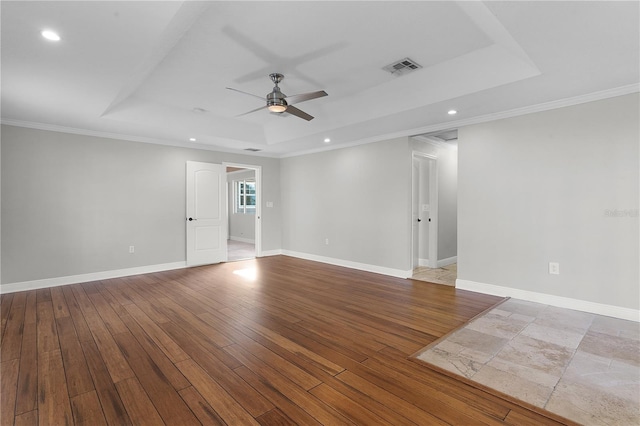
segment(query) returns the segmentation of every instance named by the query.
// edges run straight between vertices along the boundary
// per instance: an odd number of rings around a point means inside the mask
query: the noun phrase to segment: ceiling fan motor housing
[[[266,97],[267,105],[269,109],[275,112],[281,112],[285,110],[288,105],[285,99],[286,95],[282,93],[277,85],[273,89],[273,91],[267,94]],[[282,111],[278,111],[279,107],[281,107]],[[270,107],[274,107],[273,109]]]

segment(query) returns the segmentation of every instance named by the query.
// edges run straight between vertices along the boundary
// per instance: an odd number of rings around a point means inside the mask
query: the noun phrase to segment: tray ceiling
[[[449,128],[502,113],[599,93],[603,96],[638,91],[640,42],[638,2],[466,2],[444,1],[404,2],[217,2],[115,2],[1,2],[2,17],[2,118],[4,123],[79,132],[150,142],[226,150],[260,149],[262,155],[284,156],[328,148],[323,139],[332,138],[331,147]],[[273,87],[268,75],[274,71],[286,75],[279,87],[288,95],[324,89],[330,96],[296,105],[316,118],[308,122],[287,114],[275,115],[264,110],[243,116],[238,115],[261,106],[261,100],[224,89],[230,87],[263,96]],[[408,56],[423,68],[399,77],[384,71],[382,67]],[[58,31],[62,40],[54,44],[38,34],[47,27]],[[451,108],[460,111],[455,117],[446,114]]]

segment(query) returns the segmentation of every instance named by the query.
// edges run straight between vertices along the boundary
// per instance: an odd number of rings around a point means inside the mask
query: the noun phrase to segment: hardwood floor
[[[408,356],[494,304],[499,298],[462,291],[450,287],[362,272],[283,256],[274,257],[1,295],[1,425],[102,425],[157,425],[226,424],[230,425],[343,424],[384,425],[558,424],[550,418],[473,388],[408,360]]]

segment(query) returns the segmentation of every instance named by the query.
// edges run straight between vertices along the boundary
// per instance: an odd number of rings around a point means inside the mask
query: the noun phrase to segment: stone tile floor
[[[457,263],[440,268],[419,267],[414,269],[413,274],[411,278],[415,280],[426,281],[434,283],[455,286],[455,282],[457,277]]]
[[[248,243],[232,240],[227,240],[227,247],[228,261],[246,260],[247,259],[255,258],[255,244]]]
[[[587,425],[640,425],[640,323],[514,299],[510,299],[417,354],[416,358],[577,422]]]

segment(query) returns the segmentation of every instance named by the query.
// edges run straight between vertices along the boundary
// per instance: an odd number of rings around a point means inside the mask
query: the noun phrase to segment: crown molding
[[[429,138],[423,134],[447,130],[457,129],[462,127],[535,113],[616,97],[640,92],[640,83],[632,84],[578,96],[556,100],[500,112],[454,121],[449,121],[428,126],[404,130],[373,137],[363,138],[339,145],[329,146],[289,153],[280,154],[279,158],[286,158],[306,155],[329,151],[404,137],[410,137],[434,144],[441,144]]]
[[[640,92],[640,83],[632,84],[578,96],[556,100],[500,112],[493,113],[470,118],[433,125],[421,128],[413,129],[413,136],[422,136],[423,134],[452,129],[519,116],[562,108],[626,95]]]
[[[360,139],[337,145],[329,145],[318,148],[286,153],[279,153],[257,152],[249,154],[237,149],[231,149],[215,145],[207,145],[180,141],[156,139],[152,138],[69,127],[43,123],[32,122],[3,118],[0,122],[7,125],[58,132],[154,144],[245,155],[274,158],[288,158],[362,145],[397,138],[422,136],[423,134],[452,129],[535,113],[631,94],[640,92],[640,83],[632,84],[578,96],[551,101],[542,103],[455,121],[449,121],[423,127],[408,129]]]
[[[26,121],[3,118],[0,123],[4,125],[40,130],[103,138],[167,146],[230,153],[242,155],[274,158],[278,156],[265,152],[246,152],[242,149],[232,149],[223,147],[216,145],[209,145],[187,142],[171,140],[167,140],[124,134],[115,133],[70,127],[51,124]]]

